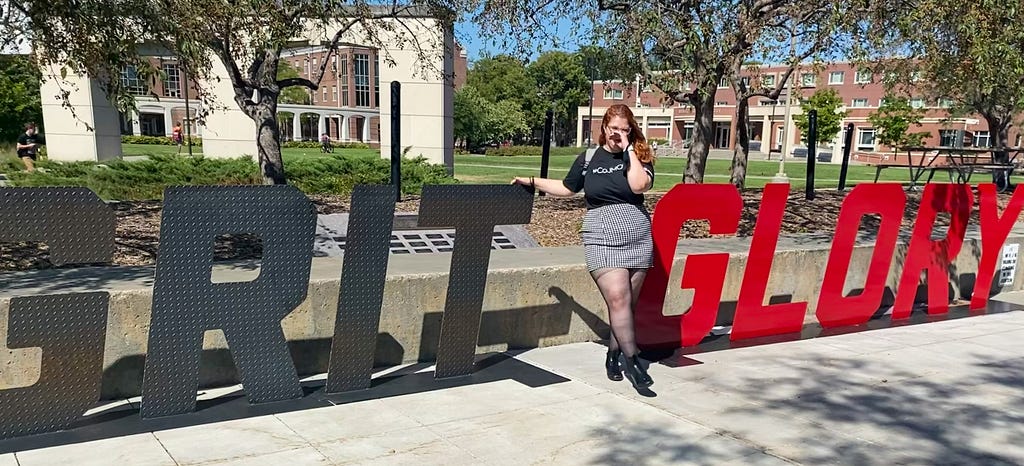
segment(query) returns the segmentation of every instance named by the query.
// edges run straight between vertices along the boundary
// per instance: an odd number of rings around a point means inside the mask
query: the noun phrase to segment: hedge
[[[488,148],[485,155],[492,156],[541,156],[543,151],[542,146],[508,146],[506,147]],[[549,152],[551,156],[576,156],[586,149],[579,147],[551,147]]]
[[[160,136],[122,136],[121,139],[122,143],[127,144],[158,145],[177,145],[170,137]],[[191,138],[193,146],[202,146],[202,139],[195,136]]]

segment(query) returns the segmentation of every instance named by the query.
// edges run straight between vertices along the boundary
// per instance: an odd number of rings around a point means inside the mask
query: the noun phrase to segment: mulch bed
[[[155,264],[157,256],[161,207],[161,201],[111,202],[117,217],[115,265],[134,266]],[[538,197],[535,202],[533,217],[527,229],[541,246],[549,247],[581,245],[579,231],[586,208],[581,196],[567,199]],[[834,230],[845,193],[828,190],[817,191],[815,201],[805,201],[803,191],[790,192],[782,227],[782,234],[793,234],[815,232],[830,232]],[[53,268],[47,247],[40,243],[24,242],[20,243],[0,243],[0,270],[8,271]],[[258,258],[263,250],[259,240],[251,235],[226,235],[216,239],[214,250],[215,260],[240,260]],[[742,192],[744,206],[738,236],[748,236],[752,234],[761,198],[761,190],[750,189]],[[310,197],[320,214],[343,213],[349,211],[349,198],[341,196],[314,195]],[[682,238],[710,238],[707,222],[686,222],[681,233]],[[916,216],[920,200],[920,193],[909,193],[902,227],[909,230]],[[395,207],[397,212],[417,212],[419,204],[418,197],[407,197]],[[662,194],[648,194],[647,207],[652,211]],[[1001,194],[999,204],[1002,209],[1010,199],[1010,194]],[[972,210],[972,224],[978,224],[978,210]],[[949,218],[940,214],[939,223]],[[979,198],[975,192],[975,205]]]

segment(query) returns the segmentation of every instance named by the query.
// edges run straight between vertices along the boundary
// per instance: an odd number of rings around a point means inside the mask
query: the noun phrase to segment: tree
[[[558,51],[551,51],[540,55],[537,60],[528,65],[527,70],[537,84],[537,94],[540,105],[538,110],[545,112],[550,107],[553,111],[553,140],[560,146],[568,145],[570,139],[575,135],[578,106],[587,104],[589,100],[591,81],[586,77],[584,65],[579,55]]]
[[[289,87],[282,89],[281,94],[279,99],[279,103],[289,104],[310,105],[311,101],[309,92],[305,89],[297,87]],[[291,65],[286,61],[281,61],[279,64],[277,79],[280,81],[288,79],[295,79],[301,76],[298,69]]]
[[[895,153],[900,146],[920,146],[921,141],[930,133],[926,132],[908,133],[911,125],[922,126],[920,122],[924,115],[924,110],[912,107],[907,98],[890,95],[886,95],[880,107],[869,115],[868,120],[876,130],[876,138],[879,143],[892,147]]]
[[[453,105],[453,133],[455,140],[463,142],[468,150],[473,150],[477,147],[474,143],[478,144],[488,141],[485,132],[485,126],[489,117],[490,103],[480,95],[479,91],[473,85],[465,85],[455,93]]]
[[[14,141],[24,130],[24,124],[29,122],[42,123],[42,115],[40,89],[41,74],[36,66],[28,57],[12,55],[0,55],[0,141]]]
[[[519,106],[519,104],[510,100],[504,100],[495,104],[490,104],[488,110],[488,117],[485,122],[484,128],[484,132],[491,140],[500,141],[506,141],[522,135],[530,130],[525,114]]]
[[[977,114],[986,120],[992,139],[996,161],[1008,163],[1009,131],[1016,117],[1024,111],[1024,29],[1018,26],[1024,19],[1024,9],[1007,3],[990,1],[968,2],[949,2],[937,0],[918,0],[909,4],[877,2],[884,7],[876,10],[876,20],[868,23],[859,38],[858,59],[875,71],[883,73],[886,78],[886,85],[895,90],[912,91],[930,99],[947,98],[955,102],[950,111],[953,115]],[[891,8],[902,8],[894,12]]]
[[[849,112],[840,110],[844,105],[842,98],[834,88],[818,89],[810,98],[801,102],[802,113],[793,117],[795,124],[801,133],[801,139],[805,144],[809,144],[809,130],[808,115],[811,110],[817,110],[817,136],[816,143],[832,141],[838,135],[842,128],[842,123]]]
[[[536,97],[537,86],[535,81],[522,61],[507,55],[498,55],[477,60],[467,74],[467,84],[476,88],[482,97],[493,103],[497,103],[506,100],[518,103],[522,109],[529,109]]]
[[[827,45],[833,48],[844,42],[837,32],[840,27],[857,20],[855,2],[835,2],[828,0],[721,0],[666,2],[629,2],[621,0],[570,0],[562,2],[531,0],[513,3],[483,0],[481,13],[475,19],[485,30],[516,33],[520,43],[532,46],[543,40],[543,24],[559,24],[559,19],[588,15],[595,28],[580,33],[593,33],[595,45],[602,46],[627,65],[617,70],[617,78],[632,81],[637,74],[672,101],[689,104],[695,111],[694,134],[689,150],[684,182],[702,182],[713,133],[713,116],[719,84],[736,76],[746,61],[755,57],[767,62],[790,62],[791,57],[803,55],[806,49]],[[798,53],[784,55],[786,60],[778,60],[779,43],[789,37],[792,32],[803,38]]]
[[[134,65],[143,79],[154,81],[160,73],[146,55],[154,52],[175,56],[186,65],[189,75],[201,82],[215,82],[217,67],[225,70],[232,87],[234,104],[255,123],[259,163],[264,183],[285,183],[276,108],[283,89],[296,86],[317,90],[331,56],[308,79],[299,77],[278,79],[281,52],[299,39],[322,39],[330,55],[346,40],[356,36],[362,45],[378,49],[383,63],[394,63],[389,51],[403,47],[412,50],[424,73],[442,73],[429,51],[443,41],[443,34],[428,39],[416,31],[436,31],[435,27],[451,28],[455,13],[445,6],[428,0],[407,6],[358,0],[281,0],[270,2],[224,2],[220,0],[119,0],[115,9],[105,0],[11,0],[9,4],[27,18],[30,39],[36,44],[35,57],[41,65],[79,73],[94,78],[122,112],[134,109],[134,97],[121,85],[120,70]],[[205,108],[221,106],[209,88],[198,89]]]

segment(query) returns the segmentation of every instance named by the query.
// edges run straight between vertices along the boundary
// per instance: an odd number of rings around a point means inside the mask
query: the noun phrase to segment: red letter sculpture
[[[917,219],[915,223],[892,313],[892,320],[909,318],[922,271],[927,271],[928,307],[928,314],[942,314],[948,312],[949,302],[948,286],[949,282],[948,269],[951,262],[960,251],[963,241],[973,202],[971,186],[966,184],[927,184],[921,200]],[[938,242],[931,239],[933,229],[938,212],[949,212],[951,218],[947,236]]]
[[[727,184],[678,184],[659,201],[654,212],[652,228],[654,247],[654,264],[644,282],[636,307],[636,322],[638,343],[646,348],[690,346],[698,343],[711,331],[716,318],[729,257],[729,253],[695,254],[686,256],[681,287],[695,289],[692,307],[684,316],[665,316],[663,311],[668,282],[682,225],[688,220],[708,219],[711,234],[735,234],[742,211],[742,199],[734,186]]]
[[[821,325],[826,328],[866,323],[877,310],[881,301],[898,236],[906,201],[902,186],[891,183],[857,185],[845,199],[842,206],[816,309],[816,316]],[[878,213],[881,219],[870,264],[862,292],[855,296],[844,297],[843,293],[862,216]]]
[[[1000,251],[1009,233],[1024,207],[1024,186],[1018,185],[1001,217],[998,212],[996,185],[990,183],[978,185],[980,203],[981,243],[982,250],[975,284],[970,306],[971,310],[982,309],[986,307],[996,266],[999,260]]]
[[[764,304],[765,295],[789,191],[789,184],[769,184],[765,187],[740,290],[730,340],[737,340],[765,336],[798,332],[802,328],[807,302],[799,302],[769,305]]]

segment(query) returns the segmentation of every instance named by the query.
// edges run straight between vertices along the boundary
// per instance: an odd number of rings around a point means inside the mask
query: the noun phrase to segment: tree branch
[[[308,79],[299,77],[293,78],[288,78],[281,80],[276,81],[277,86],[281,89],[288,87],[297,86],[305,87],[314,90],[318,90],[318,85],[314,83]]]

